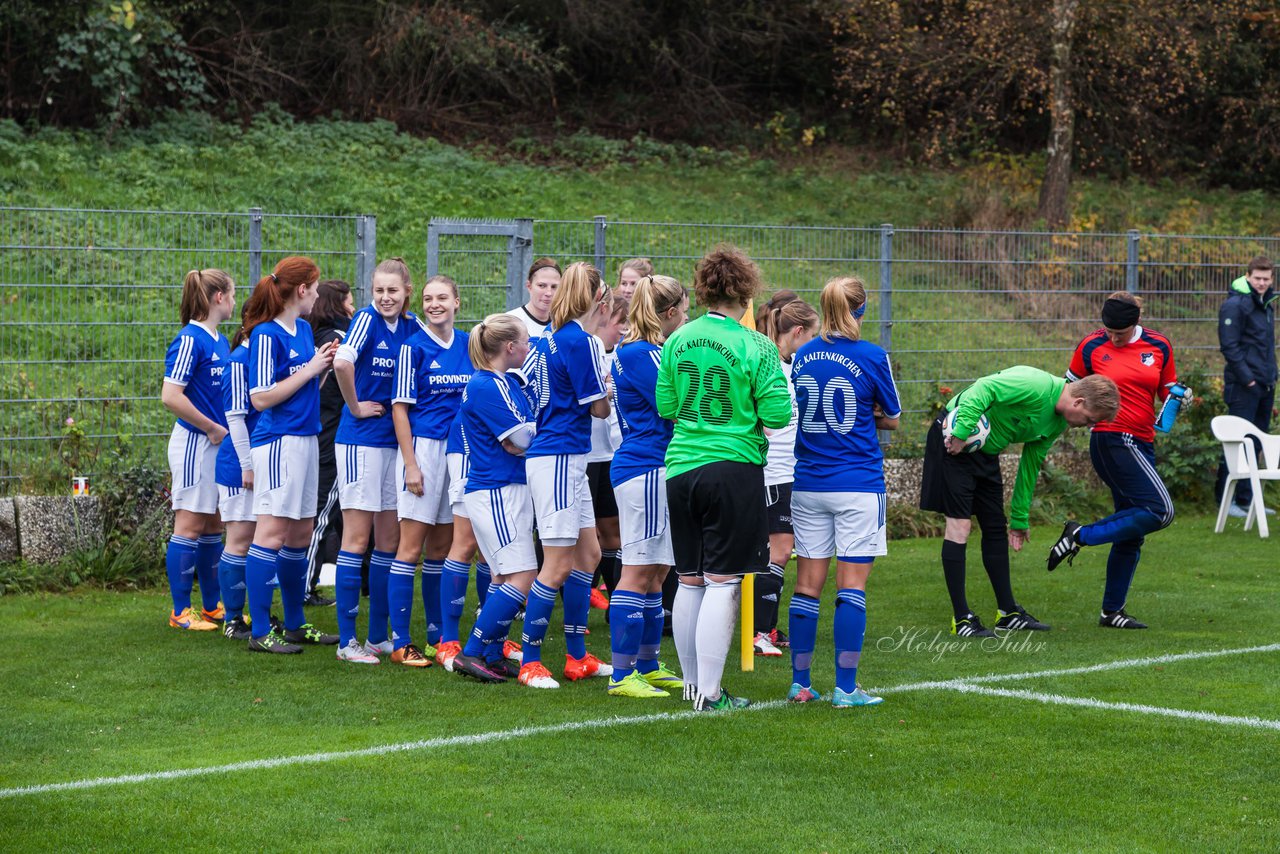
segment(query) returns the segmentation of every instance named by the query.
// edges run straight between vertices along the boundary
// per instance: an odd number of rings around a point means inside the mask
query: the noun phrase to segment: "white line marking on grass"
[[[1073,706],[1104,710],[1133,712],[1214,723],[1280,731],[1280,720],[1261,719],[1256,717],[1245,717],[1120,702],[1110,702],[1089,698],[1070,697],[1054,694],[1012,689],[993,688],[969,684],[958,683],[950,686],[950,690],[971,694],[1029,700],[1046,704]]]
[[[707,712],[685,711],[646,715],[618,716],[464,735],[443,737],[343,751],[325,752],[245,761],[220,765],[116,776],[0,789],[0,799],[54,792],[82,790],[117,785],[163,781],[245,771],[338,761],[404,752],[484,744],[558,733],[683,720],[706,716]],[[754,703],[742,711],[746,712],[773,709],[789,704],[784,699]]]
[[[1113,661],[1092,665],[1057,669],[1004,674],[990,674],[982,676],[960,677],[948,680],[918,682],[881,690],[885,693],[941,689],[952,689],[958,684],[971,685],[984,683],[1065,676],[1194,660],[1201,660],[1229,656],[1280,651],[1280,643],[1252,647],[1218,650],[1209,650]]]
[[[549,734],[689,719],[704,714],[689,710],[648,715],[621,716],[422,740],[353,750],[307,754],[245,761],[221,765],[107,777],[0,789],[0,799],[52,792],[81,790],[117,785],[189,778],[242,771],[321,763],[404,752],[483,744]],[[1050,677],[1261,652],[1280,651],[1280,643],[1245,648],[1191,652],[1109,662],[1095,665],[1021,673],[963,677],[950,680],[912,683],[876,690],[880,693],[898,693],[923,690],[957,690],[971,693],[998,692],[1004,689],[977,689],[977,683]],[[1148,712],[1222,723],[1252,722],[1243,725],[1265,728],[1280,728],[1277,722],[1123,704],[1106,704],[1099,701],[1062,697],[1056,699],[1072,704]],[[775,709],[787,705],[785,700],[755,703],[744,711]],[[1028,699],[1057,695],[1035,695],[1031,692],[1011,692],[1010,696],[1026,694]]]

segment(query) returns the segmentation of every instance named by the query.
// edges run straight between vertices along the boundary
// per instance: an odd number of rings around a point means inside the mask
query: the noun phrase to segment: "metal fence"
[[[239,297],[283,256],[300,253],[315,257],[327,274],[366,287],[374,264],[375,223],[372,216],[317,216],[269,214],[258,209],[237,213],[0,208],[0,447],[0,493],[63,484],[69,471],[88,473],[122,455],[137,454],[163,468],[163,441],[173,422],[158,401],[165,349],[176,332],[182,278],[189,269],[215,267],[227,270],[241,287]]]
[[[1182,374],[1220,372],[1215,315],[1230,283],[1254,254],[1280,255],[1280,237],[993,232],[865,227],[734,225],[612,221],[598,216],[590,220],[430,220],[425,241],[427,274],[447,273],[461,285],[463,325],[523,302],[524,271],[535,256],[592,261],[613,281],[621,261],[649,257],[658,270],[689,284],[697,260],[718,242],[739,245],[760,264],[770,291],[788,287],[813,303],[828,277],[853,273],[862,278],[871,294],[863,334],[890,349],[905,407],[904,426],[915,426],[947,387],[1019,362],[1061,373],[1079,337],[1094,329],[1104,295],[1124,288],[1144,296],[1144,321],[1173,339]],[[377,258],[375,217],[266,214],[0,208],[0,453],[0,493],[53,482],[115,454],[137,452],[163,468],[162,441],[172,422],[157,400],[164,350],[175,332],[181,277],[192,267],[222,267],[242,284],[255,282],[283,254],[307,254],[318,259],[326,275],[353,281],[361,305]]]
[[[1144,297],[1144,322],[1172,338],[1183,375],[1220,372],[1215,318],[1230,281],[1243,274],[1246,262],[1256,254],[1278,255],[1280,238],[1233,236],[1012,232],[896,228],[888,224],[875,228],[612,222],[598,216],[588,221],[533,220],[524,257],[549,255],[563,262],[590,260],[611,279],[627,258],[648,257],[658,270],[689,284],[697,260],[716,243],[731,243],[745,250],[760,265],[770,291],[788,287],[816,305],[821,286],[832,276],[855,274],[865,282],[870,296],[863,334],[890,349],[908,424],[923,417],[946,393],[939,391],[1013,364],[1027,364],[1061,374],[1079,338],[1100,326],[1098,315],[1107,293],[1125,289]],[[446,220],[453,235],[428,255],[428,267],[469,277],[484,269],[491,289],[505,288],[510,306],[523,301],[523,274],[509,275],[505,244],[492,237],[486,245],[465,233],[468,221]],[[501,233],[502,223],[487,222],[489,234]]]

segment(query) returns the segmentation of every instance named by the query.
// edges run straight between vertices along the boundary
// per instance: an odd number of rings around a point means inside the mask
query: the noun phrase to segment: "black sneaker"
[[[474,679],[483,683],[499,683],[507,681],[506,675],[491,670],[480,657],[459,654],[453,660],[453,672]]]
[[[335,605],[337,599],[328,598],[314,591],[307,594],[303,601],[304,606],[311,607],[330,607]]]
[[[284,630],[283,637],[285,641],[294,644],[337,645],[339,641],[339,635],[323,633],[311,623],[306,623],[294,630]]]
[[[225,622],[222,630],[225,637],[232,640],[241,641],[246,641],[250,639],[252,635],[250,627],[242,616]]]
[[[748,707],[751,702],[746,698],[732,696],[722,688],[719,697],[713,701],[700,695],[695,699],[693,707],[695,711],[706,712],[736,710]]]
[[[269,615],[269,621],[272,633],[281,634],[285,631],[283,622],[274,612]]]
[[[1102,611],[1099,621],[1099,625],[1103,627],[1123,629],[1144,629],[1148,628],[1147,624],[1141,622],[1133,618],[1123,609],[1112,612]]]
[[[288,643],[273,631],[260,638],[251,637],[246,648],[252,652],[261,652],[277,654],[298,654],[303,652],[302,646]]]
[[[1014,630],[1047,631],[1052,628],[1048,625],[1040,622],[1019,605],[1015,605],[1014,611],[1008,612],[998,610],[997,619],[994,625],[994,629]]]
[[[770,639],[774,646],[782,649],[790,648],[790,643],[788,635],[781,630],[775,628],[770,633]]]
[[[970,612],[962,618],[953,618],[952,627],[952,634],[962,637],[995,637],[994,632],[986,628],[975,613]]]
[[[1081,544],[1076,537],[1082,526],[1074,521],[1070,520],[1065,523],[1063,531],[1060,537],[1051,549],[1047,559],[1047,570],[1053,572],[1065,558],[1070,566],[1073,562],[1074,557],[1080,552]]]

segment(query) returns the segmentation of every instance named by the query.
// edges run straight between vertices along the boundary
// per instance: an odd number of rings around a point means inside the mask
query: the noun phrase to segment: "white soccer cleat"
[[[346,645],[337,648],[336,656],[338,660],[352,663],[371,664],[380,664],[378,656],[368,651],[365,645],[353,637]]]
[[[394,651],[394,642],[390,639],[376,644],[366,640],[363,644],[363,648],[368,654],[376,656],[383,656],[388,655]]]

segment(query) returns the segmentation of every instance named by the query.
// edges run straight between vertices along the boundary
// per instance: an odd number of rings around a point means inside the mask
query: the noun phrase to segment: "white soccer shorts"
[[[456,453],[446,454],[446,465],[448,473],[448,495],[453,515],[463,518],[469,518],[464,499],[464,492],[466,484],[465,455]]]
[[[294,519],[313,519],[316,514],[318,495],[318,442],[316,436],[288,436],[280,437],[268,444],[252,448],[251,454],[252,466],[255,474],[254,499],[254,514]]]
[[[175,423],[168,446],[168,459],[172,477],[171,484],[171,497],[172,509],[204,514],[215,514],[218,509],[218,491],[215,478],[218,447],[211,443],[205,434],[191,431],[180,424]],[[223,441],[231,441],[229,434]]]
[[[619,521],[622,545],[621,559],[624,566],[637,566],[658,564],[669,566],[674,563],[670,529],[664,466],[644,474],[624,481],[614,489],[619,511]]]
[[[232,487],[218,484],[217,488],[219,495],[218,510],[223,522],[256,522],[256,516],[254,512],[254,494],[252,489],[246,489],[242,487]]]
[[[798,556],[806,558],[873,558],[887,554],[886,497],[885,493],[794,491],[792,495],[792,522],[795,533],[795,549]]]
[[[464,500],[479,548],[494,575],[507,575],[528,570],[538,570],[538,565],[533,536],[534,510],[529,488],[524,484],[511,484],[495,490],[479,490],[465,494]]]
[[[338,443],[334,445],[340,508],[344,510],[359,510],[373,512],[396,509],[398,486],[402,480],[397,476],[400,466],[398,448],[376,447]]]
[[[595,513],[586,471],[586,454],[532,457],[526,460],[526,474],[533,500],[539,537],[544,546],[560,547],[574,545],[578,539],[581,530],[595,527]]]
[[[453,515],[449,498],[449,481],[444,441],[420,437],[413,437],[415,458],[423,476],[423,496],[416,496],[404,486],[405,470],[402,457],[397,450],[396,457],[397,510],[399,519],[408,519],[427,524],[451,524]]]

